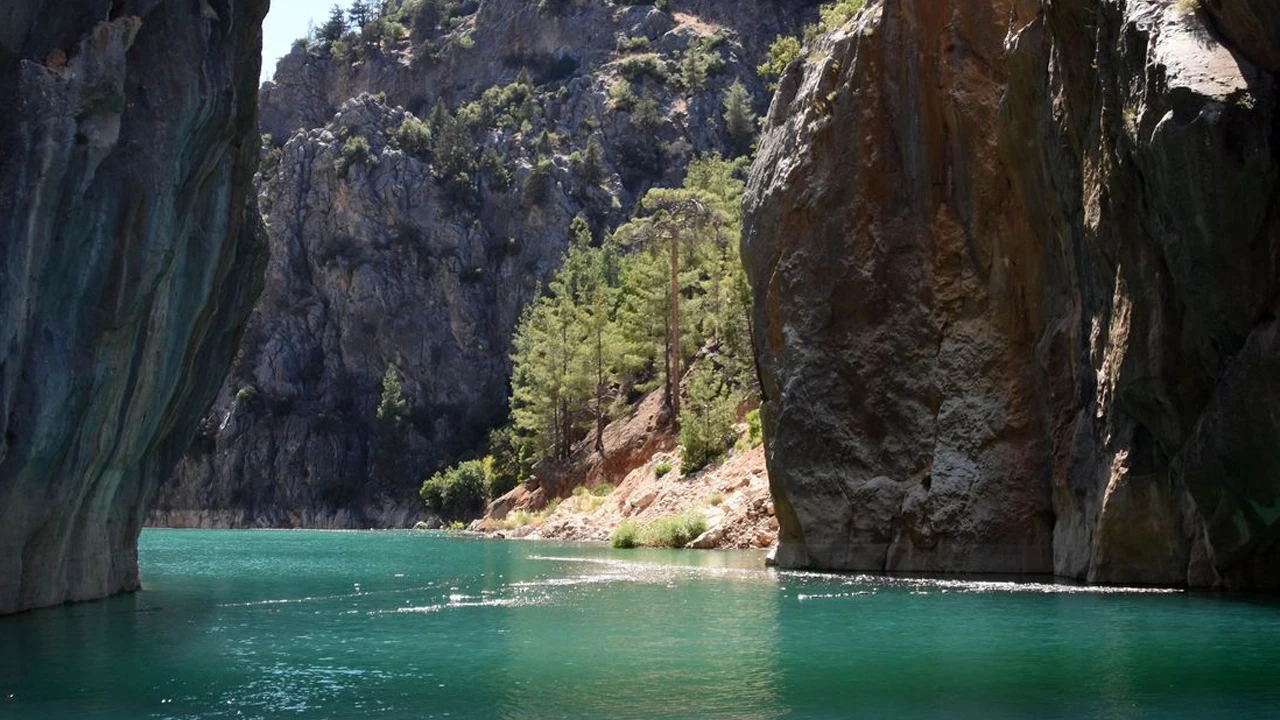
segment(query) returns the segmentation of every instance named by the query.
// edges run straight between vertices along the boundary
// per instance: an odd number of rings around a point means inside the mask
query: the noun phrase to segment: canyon
[[[0,9],[0,464],[0,614],[138,589],[136,540],[143,524],[220,527],[405,527],[420,514],[416,487],[432,470],[471,454],[507,412],[511,335],[523,309],[557,266],[576,217],[598,238],[622,221],[648,187],[677,184],[692,156],[739,150],[723,119],[725,92],[737,82],[767,115],[748,179],[742,252],[755,295],[753,327],[780,566],[893,572],[1051,574],[1083,582],[1274,590],[1280,583],[1280,329],[1276,315],[1280,230],[1280,11],[1268,0],[872,0],[840,26],[811,37],[771,89],[757,71],[775,36],[800,33],[817,5],[672,0],[669,6],[494,0],[469,5],[432,34],[365,38],[358,47],[304,38],[258,95],[263,0],[74,0],[51,10],[35,0],[17,0]]]

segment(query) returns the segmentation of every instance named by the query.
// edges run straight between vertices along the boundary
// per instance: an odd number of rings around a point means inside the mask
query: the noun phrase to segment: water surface
[[[764,571],[759,553],[623,551],[588,545],[490,541],[437,534],[146,530],[140,547],[145,593],[0,619],[0,717],[28,720],[106,718],[800,718],[999,717],[1134,718],[1275,717],[1280,711],[1280,607],[1273,602],[1190,594],[1102,591],[1055,585],[894,579]]]

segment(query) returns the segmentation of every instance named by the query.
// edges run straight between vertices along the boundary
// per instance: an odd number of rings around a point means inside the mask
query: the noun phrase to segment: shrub
[[[425,158],[430,153],[432,136],[429,126],[423,121],[410,115],[400,126],[395,133],[395,139],[399,147],[409,154]]]
[[[483,461],[471,460],[437,473],[423,483],[420,489],[420,496],[430,510],[450,518],[463,518],[478,515],[484,508],[489,473]]]
[[[347,177],[350,167],[358,163],[367,163],[372,160],[374,156],[368,141],[364,136],[354,135],[347,139],[342,148],[336,166],[340,176]]]
[[[650,46],[650,42],[647,36],[641,35],[635,36],[620,36],[617,41],[617,50],[620,52],[626,52],[647,51]]]
[[[758,72],[762,77],[775,78],[780,77],[790,62],[799,57],[801,50],[800,39],[794,36],[784,35],[776,38],[770,46],[768,59],[757,68]],[[771,82],[771,87],[777,84]]]
[[[591,492],[593,496],[600,497],[604,497],[612,493],[615,488],[609,484],[603,484],[594,488]]]
[[[638,545],[641,533],[641,528],[639,524],[632,520],[626,520],[617,526],[611,535],[610,540],[611,546],[615,548],[633,548]]]
[[[682,548],[707,530],[706,518],[701,511],[691,509],[677,515],[658,518],[646,525],[640,535],[640,544],[657,547]]]
[[[608,94],[610,107],[615,110],[624,111],[630,111],[634,106],[637,100],[635,93],[631,90],[630,83],[623,81],[617,81],[609,87]]]
[[[661,478],[671,472],[674,466],[670,462],[662,461],[655,466],[654,471],[655,477]]]
[[[829,31],[843,25],[851,19],[862,9],[865,0],[838,0],[820,7],[820,20],[819,27],[822,32]]]
[[[632,82],[641,82],[647,77],[659,83],[665,83],[668,77],[668,70],[665,62],[658,54],[649,53],[639,55],[629,56],[620,61],[618,65],[618,71],[623,77]]]
[[[723,503],[723,495],[717,492],[712,494],[708,496],[707,501],[710,506],[718,506]]]
[[[760,411],[758,408],[747,413],[746,418],[748,431],[747,438],[750,447],[754,448],[762,444],[763,440],[763,432]]]

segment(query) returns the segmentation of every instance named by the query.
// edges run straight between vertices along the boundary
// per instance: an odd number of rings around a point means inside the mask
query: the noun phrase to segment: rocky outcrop
[[[898,571],[1045,572],[1090,581],[1246,588],[1280,586],[1280,418],[1273,412],[1280,375],[1276,312],[1280,220],[1275,11],[1265,0],[1206,1],[1198,12],[1178,3],[1132,0],[983,1],[881,0],[818,43],[780,82],[748,189],[744,254],[755,292],[756,344],[764,390],[769,470],[781,526],[778,559],[784,565]]]
[[[669,9],[604,3],[487,0],[444,35],[360,46],[358,52],[321,42],[299,43],[264,89],[262,130],[282,146],[270,152],[259,181],[271,248],[268,288],[256,310],[240,355],[193,447],[159,494],[151,524],[207,526],[406,527],[425,513],[416,491],[435,469],[476,450],[505,415],[511,338],[522,309],[561,260],[573,218],[582,215],[598,238],[626,217],[639,194],[657,182],[677,184],[694,154],[731,149],[723,118],[725,91],[737,79],[767,97],[756,67],[775,34],[794,29],[802,16],[765,0],[754,15],[730,12],[741,4],[719,0],[673,4]],[[437,100],[467,127],[462,154],[472,167],[430,141],[414,147],[397,132],[408,118],[432,121]],[[405,420],[392,432],[376,417],[388,368],[396,372],[405,404]],[[710,68],[692,84],[684,79],[680,62],[693,52]],[[600,142],[600,166],[589,174],[581,162],[592,139]],[[422,55],[425,41],[439,47],[431,59]],[[357,142],[367,143],[367,154],[351,152]]]
[[[136,540],[152,490],[185,448],[230,361],[240,329],[261,287],[264,250],[250,183],[258,152],[254,116],[264,0],[216,0],[212,3],[73,1],[51,9],[46,3],[16,0],[0,12],[0,234],[0,614],[137,589]]]
[[[263,187],[261,202],[272,250],[265,292],[258,304],[237,361],[200,438],[160,494],[151,522],[156,525],[354,527],[406,527],[425,513],[416,495],[423,471],[478,443],[504,413],[510,337],[523,305],[558,261],[573,210],[562,203],[525,207],[519,190],[531,169],[518,166],[508,192],[485,193],[476,213],[458,211],[426,162],[395,146],[390,136],[407,114],[366,95],[347,103],[329,126],[295,135],[282,150],[279,167]],[[394,369],[407,410],[396,427],[378,421],[387,369]],[[341,148],[351,136],[368,140],[371,156],[344,168]]]

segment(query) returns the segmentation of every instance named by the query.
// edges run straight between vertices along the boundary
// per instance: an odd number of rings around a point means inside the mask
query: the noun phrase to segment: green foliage
[[[621,111],[630,111],[635,105],[637,98],[629,83],[625,81],[618,81],[611,85],[608,91],[609,103],[611,108]]]
[[[609,484],[601,484],[591,490],[591,494],[596,497],[605,497],[612,493],[615,488]]]
[[[409,409],[409,400],[404,396],[398,372],[393,365],[389,365],[382,381],[382,391],[379,404],[376,411],[376,417],[381,422],[398,425],[407,417]]]
[[[514,427],[507,425],[495,429],[490,432],[487,443],[490,454],[486,459],[490,474],[488,495],[490,500],[500,497],[515,488],[518,484],[531,475],[534,460],[527,445],[521,442]]]
[[[665,83],[668,78],[668,72],[666,61],[659,55],[655,53],[646,53],[626,57],[619,61],[617,68],[620,75],[629,81],[635,83],[643,82],[647,77],[659,83]]]
[[[368,163],[373,160],[374,156],[368,141],[363,135],[353,135],[345,141],[335,166],[340,177],[346,177],[351,167],[360,163]]]
[[[734,442],[735,436],[732,426],[734,417],[735,401],[733,392],[718,374],[704,364],[698,367],[690,380],[679,432],[682,470],[692,472],[702,468],[725,453]]]
[[[617,43],[617,52],[630,52],[647,51],[650,46],[650,42],[647,36],[641,35],[631,36],[619,37]]]
[[[735,81],[726,91],[724,101],[724,115],[726,135],[735,157],[749,154],[754,141],[757,126],[756,117],[751,107],[752,103],[751,94],[740,81]]]
[[[757,408],[747,413],[746,417],[748,432],[746,438],[750,448],[759,447],[763,442],[763,431],[760,410]]]
[[[724,70],[724,62],[719,53],[710,49],[701,42],[694,42],[681,55],[679,62],[679,77],[680,85],[687,95],[691,96],[703,90],[709,77]]]
[[[779,78],[791,62],[799,57],[802,49],[800,38],[788,35],[779,35],[770,46],[768,59],[757,68],[759,75],[768,78]]]
[[[420,489],[420,496],[430,510],[448,518],[471,518],[480,514],[484,508],[487,488],[489,484],[489,472],[483,460],[471,460],[437,473],[423,483]]]
[[[768,59],[758,67],[758,72],[762,77],[779,78],[788,64],[801,55],[803,47],[820,35],[842,26],[854,17],[865,6],[865,0],[836,0],[819,7],[820,18],[819,22],[805,27],[801,38],[790,36],[778,36],[770,46]],[[776,87],[776,83],[771,83],[771,87]]]
[[[641,526],[637,522],[630,520],[625,520],[616,527],[610,537],[610,543],[613,548],[628,549],[636,547],[639,543],[642,530]]]
[[[604,149],[594,133],[589,139],[586,147],[583,151],[573,153],[570,157],[570,162],[574,169],[584,183],[590,186],[597,186],[606,179],[606,171],[604,160]]]
[[[319,28],[318,35],[322,40],[332,43],[341,39],[348,29],[346,14],[340,5],[336,4],[331,7],[329,19]]]
[[[670,473],[673,469],[673,465],[667,461],[662,461],[655,466],[654,471],[654,476],[660,478]]]
[[[407,421],[410,410],[410,400],[404,394],[399,374],[393,365],[388,365],[382,381],[382,389],[376,412],[376,424],[370,450],[375,475],[393,484],[408,480],[404,459],[408,427]]]
[[[707,497],[707,501],[708,505],[714,507],[718,506],[722,504],[724,499],[722,494],[716,491]]]
[[[465,531],[467,528],[467,522],[460,520],[454,520],[449,523],[448,530],[456,532]]]
[[[347,12],[352,25],[357,28],[361,28],[372,19],[376,16],[376,9],[366,0],[352,0],[352,3]]]
[[[429,155],[432,144],[432,134],[429,125],[425,122],[411,115],[405,119],[395,133],[396,144],[407,153],[423,158]]]
[[[836,2],[825,4],[819,8],[820,15],[819,28],[820,32],[826,32],[842,26],[855,16],[864,6],[866,0],[836,0]]]
[[[550,199],[554,184],[553,174],[554,166],[549,158],[543,157],[536,160],[524,184],[524,201],[530,206],[544,206]]]
[[[655,547],[682,548],[707,530],[707,519],[701,510],[691,509],[677,515],[657,518],[643,527],[638,538],[638,544]]]
[[[678,282],[684,331],[680,337],[681,367],[703,347],[716,348],[714,365],[719,380],[718,391],[737,398],[749,393],[754,382],[748,320],[750,293],[737,251],[741,229],[742,163],[711,156],[692,162],[683,188],[653,189],[642,198],[639,215],[596,245],[586,218],[576,218],[572,225],[569,251],[541,297],[527,307],[514,341],[512,429],[527,445],[531,458],[566,458],[577,440],[594,435],[595,450],[602,450],[603,429],[620,397],[634,389],[645,390],[657,386],[656,376],[666,374],[671,303],[670,244],[678,230],[681,261]],[[703,412],[695,401],[693,413]]]

